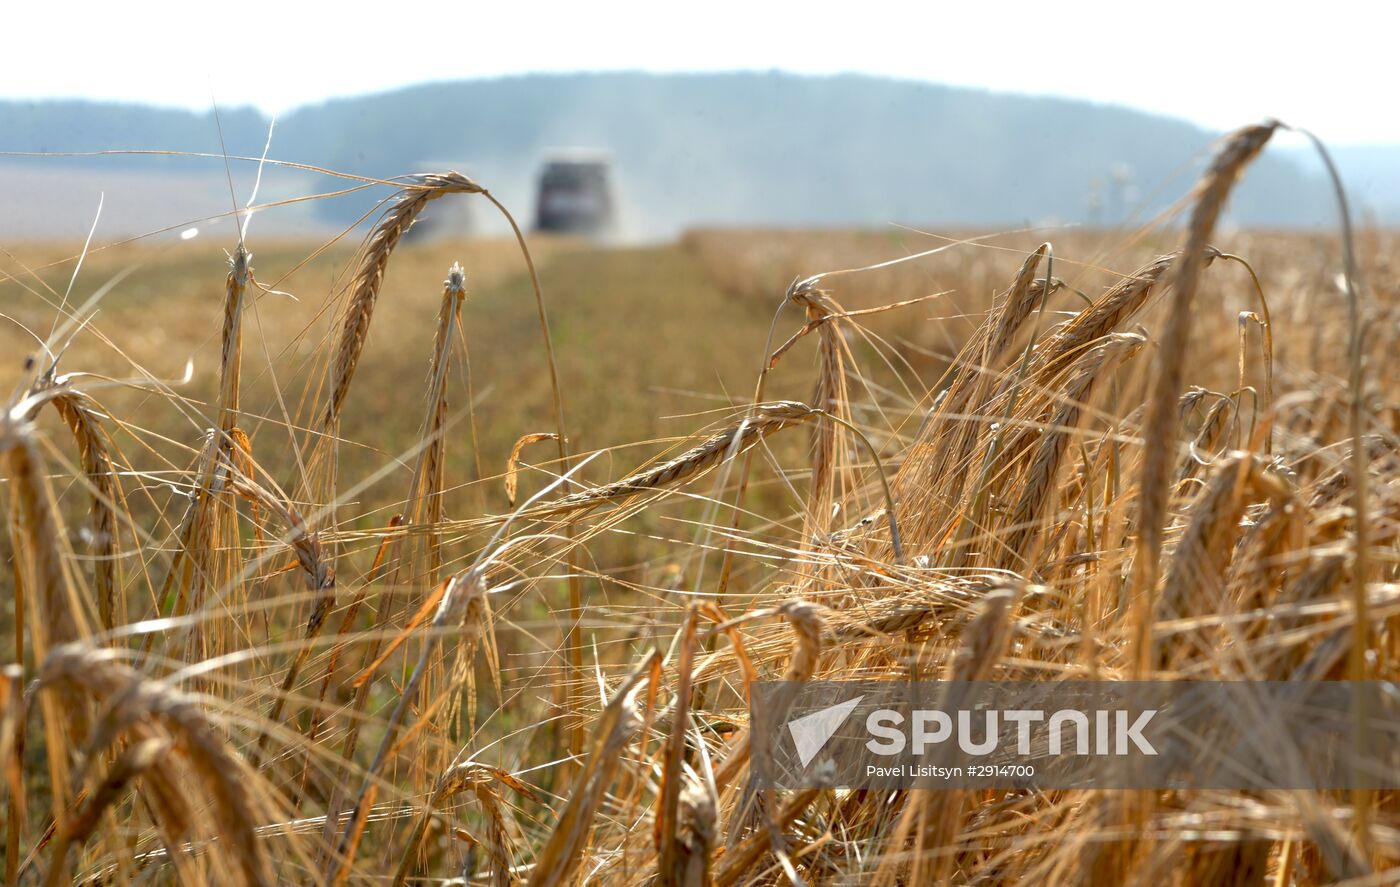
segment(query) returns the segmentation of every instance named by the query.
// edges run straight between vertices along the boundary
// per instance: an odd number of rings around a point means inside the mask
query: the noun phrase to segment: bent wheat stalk
[[[280,723],[283,708],[312,649],[310,642],[318,637],[335,601],[335,572],[323,555],[318,535],[309,530],[300,512],[288,502],[245,476],[234,472],[230,465],[230,485],[236,493],[278,517],[287,527],[286,542],[294,551],[300,569],[313,596],[312,609],[303,635],[307,643],[299,647],[273,703],[268,719],[273,724]],[[265,731],[259,739],[259,750],[264,748],[270,733]]]
[[[1148,396],[1144,438],[1151,442],[1142,463],[1139,486],[1139,533],[1133,565],[1133,595],[1136,614],[1132,621],[1135,650],[1133,676],[1143,677],[1153,660],[1150,624],[1156,609],[1156,587],[1160,574],[1160,559],[1177,435],[1176,406],[1182,390],[1193,315],[1193,306],[1202,270],[1212,257],[1206,247],[1232,188],[1247,165],[1258,156],[1280,124],[1274,121],[1239,129],[1226,140],[1198,187],[1195,205],[1189,226],[1187,243],[1172,269],[1173,294],[1158,356],[1156,373]]]
[[[608,502],[655,490],[661,490],[705,472],[733,453],[742,452],[770,434],[818,415],[819,411],[805,404],[794,401],[780,401],[762,405],[750,416],[671,460],[602,486],[568,495],[525,513],[525,517],[538,517],[593,508]]]
[[[271,866],[257,829],[264,818],[258,798],[259,784],[255,774],[210,724],[199,700],[151,679],[113,659],[113,652],[72,644],[56,648],[45,663],[40,676],[40,687],[63,688],[87,695],[110,706],[91,743],[102,748],[127,726],[152,720],[160,723],[179,738],[178,751],[188,759],[212,802],[210,810],[225,841],[213,845],[225,848],[230,870],[238,872],[245,884],[261,886],[275,884]]]
[[[30,397],[38,402],[30,417],[45,400],[51,402],[73,435],[86,482],[90,488],[92,501],[89,513],[89,548],[94,551],[94,591],[97,597],[99,625],[104,629],[114,628],[117,613],[125,610],[116,603],[117,515],[120,492],[117,481],[117,473],[102,425],[102,414],[98,405],[92,398],[72,385],[68,376],[52,377],[52,368],[30,390]]]
[[[469,761],[454,766],[441,777],[401,853],[401,859],[392,887],[401,887],[414,872],[418,852],[433,818],[445,801],[470,790],[488,818],[489,827],[488,852],[491,875],[489,883],[494,887],[506,887],[510,884],[511,852],[504,811],[497,786],[504,786],[532,800],[540,800],[530,787],[507,770]]]
[[[1240,521],[1245,509],[1258,495],[1280,504],[1292,496],[1288,485],[1276,475],[1267,471],[1255,455],[1237,452],[1220,461],[1208,483],[1205,492],[1194,505],[1188,526],[1171,559],[1166,575],[1156,618],[1167,620],[1185,618],[1191,614],[1220,612],[1225,592],[1222,582],[1241,533]],[[1169,664],[1163,655],[1156,664],[1162,668]]]
[[[781,681],[798,683],[810,680],[817,671],[823,647],[823,636],[826,627],[822,609],[819,605],[803,600],[789,600],[772,609],[752,612],[714,627],[711,634],[728,630],[742,623],[775,615],[784,617],[793,633],[793,642],[788,663],[781,677]],[[722,792],[751,758],[751,733],[745,730],[732,740],[726,755],[715,772],[715,786]],[[760,737],[761,742],[768,737]]]
[[[118,801],[136,779],[158,763],[172,747],[170,741],[156,737],[142,740],[124,750],[117,758],[98,785],[75,814],[65,820],[63,828],[55,840],[47,884],[56,887],[63,882],[67,868],[67,852],[75,844],[80,846],[96,828],[102,815]]]
[[[383,216],[362,252],[360,262],[349,289],[349,299],[332,365],[330,397],[325,418],[325,428],[331,429],[339,418],[361,355],[390,256],[404,235],[430,202],[446,195],[455,193],[484,194],[484,188],[464,175],[454,172],[413,176]]]

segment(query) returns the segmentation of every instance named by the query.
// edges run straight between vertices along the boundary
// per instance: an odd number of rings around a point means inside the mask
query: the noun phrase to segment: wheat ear
[[[512,848],[506,826],[505,814],[497,786],[505,786],[533,800],[539,800],[529,786],[506,770],[470,761],[453,766],[440,779],[401,853],[400,863],[392,887],[401,887],[413,873],[419,848],[438,809],[449,799],[470,791],[488,818],[488,856],[490,860],[490,887],[507,887],[511,882]]]
[[[946,665],[945,690],[938,707],[951,711],[963,704],[964,685],[968,682],[989,680],[1010,645],[1015,627],[1013,615],[1024,589],[1022,582],[1001,582],[990,588],[977,604],[975,612],[962,632],[960,644]],[[909,799],[890,838],[890,847],[900,847],[913,840],[918,850],[912,858],[913,865],[907,876],[909,883],[949,883],[956,856],[946,850],[952,844],[965,813],[966,791],[922,792],[906,795]],[[880,875],[887,879],[897,877],[894,868],[905,857],[897,853],[889,853],[881,865]],[[934,860],[932,872],[925,872],[923,868],[930,859]]]
[[[1243,170],[1261,152],[1280,123],[1272,121],[1238,130],[1226,140],[1197,189],[1186,245],[1174,265],[1171,279],[1173,293],[1158,356],[1156,373],[1148,396],[1144,438],[1151,442],[1142,461],[1139,487],[1138,538],[1133,565],[1135,676],[1143,676],[1153,660],[1150,626],[1156,607],[1156,586],[1159,579],[1164,520],[1168,504],[1169,486],[1177,438],[1176,407],[1183,385],[1195,300],[1201,271],[1208,262],[1207,245],[1230,192]]]
[[[78,448],[80,461],[92,498],[89,520],[90,547],[94,552],[94,590],[97,600],[99,624],[105,629],[113,628],[119,610],[116,600],[117,516],[120,492],[117,481],[118,476],[102,426],[101,409],[91,397],[72,386],[65,375],[55,378],[45,378],[31,390],[30,395],[37,402],[30,418],[45,401],[51,402],[71,432]]]
[[[709,438],[697,446],[666,462],[602,486],[571,494],[526,512],[525,516],[531,517],[594,508],[607,502],[655,490],[660,490],[689,479],[711,468],[731,455],[745,450],[764,437],[781,429],[806,421],[820,413],[805,404],[793,401],[781,401],[761,405],[752,415]]]
[[[287,528],[285,540],[295,554],[298,565],[313,596],[312,609],[304,633],[307,643],[298,649],[272,705],[268,718],[270,723],[280,724],[284,706],[311,651],[310,642],[319,635],[335,602],[335,572],[324,555],[318,535],[308,528],[300,512],[285,499],[237,472],[230,465],[230,486],[236,493],[278,517]],[[270,734],[265,732],[259,740],[259,749],[264,748]]]
[[[453,172],[412,176],[379,222],[362,251],[357,269],[349,289],[348,305],[341,326],[336,353],[332,365],[332,378],[325,425],[330,428],[338,419],[358,364],[390,257],[403,236],[430,202],[453,193],[484,194],[484,188],[464,175]]]
[[[845,372],[842,334],[833,317],[844,311],[826,292],[812,288],[800,288],[793,291],[791,299],[805,310],[808,325],[817,328],[819,338],[817,379],[811,402],[817,409],[850,421],[849,398]],[[818,422],[811,427],[811,477],[808,509],[811,526],[807,536],[823,535],[827,532],[836,495],[835,470],[840,458],[840,428],[833,422]]]
[[[1076,361],[1063,394],[1063,404],[1053,415],[1032,458],[1029,473],[1023,485],[1020,498],[1012,508],[1009,533],[1003,541],[1012,567],[1020,567],[1030,555],[1033,545],[1040,537],[1041,526],[1053,497],[1056,480],[1061,464],[1096,385],[1111,374],[1117,365],[1135,354],[1145,342],[1144,336],[1132,333],[1116,333],[1108,335]]]
[[[442,522],[447,438],[445,434],[448,408],[447,388],[454,336],[461,323],[461,309],[466,296],[464,271],[459,264],[453,264],[445,280],[428,379],[428,410],[423,425],[422,438],[423,444],[418,455],[413,476],[413,486],[407,508],[411,524],[432,528]],[[437,535],[429,533],[424,541],[427,549],[427,581],[429,585],[437,585],[441,562],[440,543]]]
[[[256,791],[256,775],[209,723],[201,702],[113,660],[113,652],[72,644],[56,648],[46,661],[39,680],[42,687],[61,687],[85,694],[109,706],[102,727],[92,740],[99,746],[101,738],[110,742],[126,726],[154,719],[180,738],[178,747],[200,777],[212,800],[210,811],[227,843],[230,867],[239,873],[246,884],[262,886],[276,883],[257,830],[261,819]]]
[[[679,887],[710,887],[712,882],[711,861],[717,839],[717,803],[707,786],[701,780],[689,779],[679,798],[679,812],[676,827],[661,837],[670,844],[669,865],[663,863],[658,865],[658,883]]]
[[[22,661],[25,649],[24,626],[27,621],[35,658],[42,659],[50,646],[88,637],[91,633],[87,602],[78,592],[60,541],[68,537],[63,528],[31,422],[11,415],[0,420],[0,457],[4,458],[11,496],[10,529],[18,584],[15,613],[16,657]],[[37,594],[33,606],[27,606],[29,594]]]
[[[1263,466],[1253,454],[1234,453],[1217,464],[1204,492],[1194,504],[1187,527],[1173,554],[1167,569],[1156,619],[1172,620],[1194,614],[1219,612],[1226,595],[1222,580],[1233,556],[1241,533],[1240,522],[1246,507],[1262,495],[1277,504],[1291,498],[1292,492],[1288,484]],[[1156,665],[1164,667],[1168,664],[1166,655],[1160,655]]]

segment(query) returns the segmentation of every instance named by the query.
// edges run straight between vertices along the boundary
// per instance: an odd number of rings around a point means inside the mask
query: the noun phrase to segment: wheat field
[[[1400,881],[1400,797],[1386,792],[1061,791],[749,792],[749,685],[761,679],[1395,680],[1400,449],[1400,281],[1394,236],[1331,219],[1311,233],[1223,230],[1230,190],[1275,131],[1269,123],[1230,134],[1176,214],[1137,230],[980,233],[695,230],[667,246],[603,249],[564,238],[400,241],[441,200],[496,202],[486,187],[456,173],[401,178],[371,224],[328,244],[239,238],[37,245],[0,252],[7,407],[0,428],[7,524],[0,635],[5,884],[494,884],[1382,884]]]

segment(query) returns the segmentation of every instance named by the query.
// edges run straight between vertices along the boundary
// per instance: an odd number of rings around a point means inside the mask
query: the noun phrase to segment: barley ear
[[[1133,607],[1134,677],[1143,677],[1153,660],[1150,625],[1155,604],[1171,471],[1175,455],[1177,436],[1176,404],[1182,389],[1193,318],[1193,308],[1201,271],[1208,261],[1207,246],[1230,192],[1246,166],[1261,152],[1280,123],[1273,121],[1240,129],[1227,138],[1198,186],[1186,244],[1173,266],[1171,281],[1173,293],[1159,349],[1155,376],[1148,397],[1144,439],[1151,442],[1142,461],[1139,486],[1138,536],[1133,565]]]

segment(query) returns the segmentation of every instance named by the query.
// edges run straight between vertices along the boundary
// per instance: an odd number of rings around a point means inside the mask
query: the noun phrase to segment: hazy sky
[[[1400,4],[1346,0],[1312,3],[1174,0],[1170,2],[1042,3],[971,0],[895,4],[870,0],[825,3],[703,2],[454,3],[410,0],[364,4],[261,0],[68,4],[41,0],[19,0],[6,5],[0,65],[0,97],[91,97],[207,109],[212,95],[223,105],[252,104],[273,112],[335,96],[377,91],[417,82],[542,71],[603,70],[697,71],[771,68],[810,73],[860,72],[1019,92],[1054,94],[1122,104],[1187,118],[1221,130],[1269,115],[1312,129],[1333,143],[1400,142],[1400,115],[1394,114],[1394,49]]]

